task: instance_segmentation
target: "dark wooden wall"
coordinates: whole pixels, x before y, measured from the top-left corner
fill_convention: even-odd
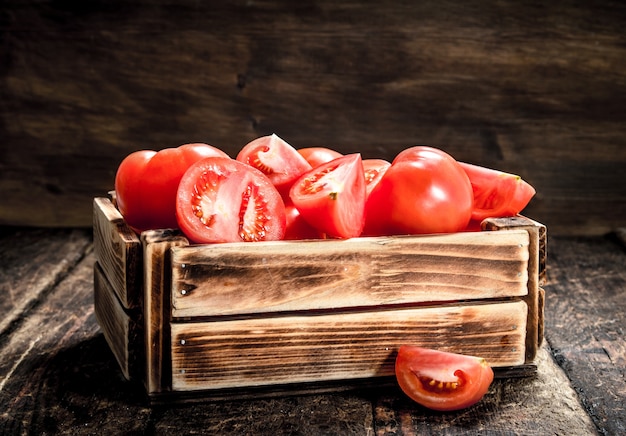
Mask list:
[[[116,167],[124,156],[138,148],[162,148],[200,140],[220,147],[233,155],[250,139],[275,132],[296,147],[326,145],[344,152],[360,151],[366,157],[392,158],[404,147],[422,143],[443,148],[458,159],[516,172],[533,184],[539,192],[525,213],[547,225],[551,234],[602,234],[626,224],[626,183],[622,174],[626,163],[626,5],[620,1],[367,1],[360,0],[258,1],[135,1],[3,0],[0,19],[0,224],[47,226],[91,226],[91,199],[112,189]]]

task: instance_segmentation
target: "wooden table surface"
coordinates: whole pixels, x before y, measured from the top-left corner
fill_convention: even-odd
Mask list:
[[[376,386],[358,390],[188,404],[149,406],[141,387],[124,379],[95,320],[93,306],[93,250],[91,229],[0,228],[0,382],[0,434],[192,434],[345,435],[482,434],[565,435],[598,434],[617,435],[626,433],[626,348],[623,338],[626,321],[626,254],[623,231],[600,237],[549,237],[545,340],[537,359],[538,369],[535,377],[495,380],[484,400],[472,408],[452,413],[433,413],[411,402],[394,386]]]

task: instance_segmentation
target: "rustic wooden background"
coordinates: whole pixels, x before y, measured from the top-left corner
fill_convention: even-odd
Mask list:
[[[0,224],[39,226],[91,226],[91,199],[112,189],[116,166],[129,152],[143,148],[162,148],[200,140],[220,147],[233,155],[250,139],[275,132],[296,147],[326,145],[344,152],[360,151],[365,157],[393,158],[402,148],[420,143],[441,147],[457,158],[520,174],[537,188],[538,194],[525,213],[547,225],[550,234],[603,234],[626,224],[626,184],[622,175],[626,158],[626,3],[618,1],[401,1],[325,0],[293,1],[136,1],[2,0],[0,18]]]

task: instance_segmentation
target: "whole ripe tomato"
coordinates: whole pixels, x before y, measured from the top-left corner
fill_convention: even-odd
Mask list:
[[[211,145],[200,143],[191,143],[175,148],[167,148],[159,151],[147,150],[136,151],[127,156],[118,167],[115,180],[116,202],[120,212],[129,226],[138,232],[150,229],[177,227],[176,212],[176,192],[181,178],[190,165],[199,160],[212,156],[229,157],[226,153]]]
[[[398,154],[381,179],[371,192],[367,200],[365,211],[366,220],[364,234],[369,235],[447,233],[462,231],[469,224],[473,203],[472,188],[468,177],[457,161],[444,151],[432,147],[416,146],[407,149]]]
[[[474,203],[471,220],[479,222],[490,217],[504,217],[517,215],[526,207],[536,192],[533,187],[519,176],[497,170],[461,162],[461,166],[469,177],[473,189]]]
[[[342,154],[332,149],[325,147],[310,147],[306,148],[302,148],[297,150],[307,161],[313,168],[319,165],[330,161],[342,156]]]
[[[181,230],[194,243],[249,242],[279,240],[284,237],[286,223],[285,208],[282,198],[278,191],[268,178],[258,170],[238,161],[222,157],[210,157],[197,162],[191,166],[183,176],[178,187],[176,202],[177,219]]]
[[[241,149],[236,158],[239,161],[247,164],[263,172],[283,195],[287,194],[293,182],[304,173],[312,169],[312,167],[300,153],[288,143],[273,133],[272,135],[261,137],[254,140],[247,144]]]
[[[430,409],[441,411],[448,411],[457,410],[469,407],[481,400],[490,387],[494,377],[493,372],[486,360],[478,357],[464,355],[405,345],[400,348],[397,355],[395,367],[396,377],[399,385],[405,394],[418,403]]]
[[[318,166],[300,177],[293,185],[289,194],[292,202],[298,209],[303,218],[311,225],[329,237],[346,238],[356,237],[360,235],[364,224],[364,210],[366,190],[363,166],[360,154],[349,154]]]

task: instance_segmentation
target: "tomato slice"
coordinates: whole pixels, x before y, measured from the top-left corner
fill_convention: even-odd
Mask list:
[[[400,348],[397,355],[395,367],[396,378],[401,388],[405,394],[418,403],[430,409],[441,411],[449,411],[462,409],[473,405],[482,399],[492,382],[494,377],[493,371],[486,361],[482,358],[435,350],[414,346],[405,345]]]
[[[259,171],[241,162],[225,158],[215,157],[202,160],[191,166],[181,179],[177,194],[177,216],[179,225],[184,234],[194,243],[249,242],[283,239],[285,231],[286,220],[284,203],[278,191],[267,177]]]
[[[236,158],[238,161],[243,162],[259,170],[265,174],[282,194],[287,194],[293,182],[304,173],[311,170],[311,166],[301,154],[293,147],[275,134],[261,137],[254,140],[247,144],[241,149]]]
[[[391,165],[391,163],[385,160],[381,159],[362,159],[366,184],[366,196],[368,196],[381,179],[387,170]]]
[[[343,156],[341,153],[332,149],[325,147],[310,147],[306,148],[302,148],[297,150],[309,163],[313,168],[322,164]]]
[[[202,143],[192,143],[173,148],[167,148],[159,151],[143,150],[132,153],[121,162],[116,173],[115,184],[117,206],[129,226],[138,232],[149,229],[166,228],[177,228],[176,211],[176,194],[179,182],[185,172],[191,164],[207,157],[214,156],[229,157],[226,153],[219,149],[210,145]]]
[[[517,175],[467,163],[459,162],[469,178],[473,189],[474,203],[471,220],[480,221],[490,217],[504,217],[517,215],[526,207],[536,192],[532,186]]]
[[[323,164],[304,174],[292,186],[289,195],[293,203],[307,222],[329,237],[344,238],[356,237],[360,235],[364,224],[364,209],[366,192],[364,171],[360,154],[349,154]]]
[[[407,234],[444,233],[459,232],[466,228],[470,220],[473,203],[473,197],[471,185],[467,176],[456,160],[442,150],[424,146],[417,146],[405,150],[397,156],[368,196],[365,210],[366,220],[364,234],[371,236]]]

